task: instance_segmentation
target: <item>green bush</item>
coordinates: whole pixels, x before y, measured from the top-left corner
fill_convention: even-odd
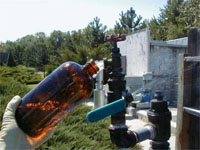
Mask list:
[[[29,88],[27,86],[16,81],[11,78],[0,78],[0,127],[1,127],[3,114],[5,110],[7,104],[14,96],[18,95],[22,97],[29,91]]]
[[[18,81],[22,83],[29,84],[34,84],[39,83],[42,79],[40,75],[35,73],[35,69],[31,68],[28,68],[24,66],[21,66],[13,67],[4,66],[0,68],[0,77],[10,78],[14,78],[13,79]]]
[[[58,67],[54,65],[46,65],[45,68],[47,73],[45,74],[48,75],[52,72]]]

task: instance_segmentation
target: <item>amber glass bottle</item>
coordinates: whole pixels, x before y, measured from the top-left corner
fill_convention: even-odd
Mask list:
[[[22,98],[22,102],[18,107],[16,111],[16,119],[19,126],[25,133],[32,137],[36,137],[44,133],[48,128],[53,127],[61,120],[78,104],[83,100],[90,96],[93,88],[93,83],[92,76],[97,73],[98,69],[97,65],[92,61],[86,64],[87,65],[82,66],[74,62],[67,62],[58,67],[58,68],[42,81],[33,89]]]

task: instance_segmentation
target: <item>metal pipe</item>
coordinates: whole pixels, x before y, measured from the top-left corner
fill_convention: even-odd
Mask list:
[[[96,83],[95,85],[96,87],[94,91],[94,107],[97,108],[104,106],[105,102],[105,90],[103,88],[103,70],[100,70],[97,75],[96,78]]]
[[[156,131],[154,127],[150,125],[147,125],[142,128],[140,128],[134,131],[137,135],[137,142],[141,142],[147,139],[151,139],[155,138],[156,134]]]
[[[138,143],[148,139],[154,139],[156,136],[156,130],[153,125],[148,124],[142,128],[138,129],[135,131],[128,130],[127,126],[124,125],[120,126],[115,126],[111,125],[109,129],[110,130],[110,134],[112,142],[120,148],[129,148],[133,147]]]
[[[197,108],[195,108],[183,107],[183,111],[198,117],[200,117],[200,110]]]

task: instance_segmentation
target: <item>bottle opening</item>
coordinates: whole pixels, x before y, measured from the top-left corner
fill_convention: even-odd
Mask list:
[[[99,69],[95,62],[93,60],[87,63],[83,66],[82,71],[86,73],[90,76],[91,76],[91,77],[99,71]]]

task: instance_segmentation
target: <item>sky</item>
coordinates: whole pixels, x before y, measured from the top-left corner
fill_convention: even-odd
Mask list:
[[[108,29],[113,28],[115,24],[119,19],[121,11],[127,11],[131,6],[135,10],[137,15],[141,15],[145,19],[150,19],[154,16],[157,17],[160,12],[160,8],[167,4],[167,0],[0,0],[0,42],[13,41],[17,40],[17,39],[29,34],[34,34],[38,32],[44,32],[48,35],[55,30],[60,30],[64,32],[81,29],[85,28],[97,15],[100,19],[100,22],[104,25],[106,25]]]

